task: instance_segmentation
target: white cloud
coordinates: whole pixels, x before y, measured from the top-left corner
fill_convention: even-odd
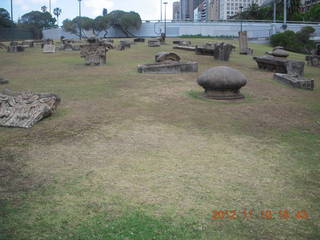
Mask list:
[[[86,12],[85,15],[90,15],[91,17],[95,17],[99,15],[102,15],[103,8],[107,8],[109,11],[113,6],[113,1],[111,0],[87,0],[83,1],[85,7],[89,9],[85,9],[86,11],[90,11],[88,12]]]

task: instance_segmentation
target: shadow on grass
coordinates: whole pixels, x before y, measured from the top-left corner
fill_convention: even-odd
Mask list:
[[[210,99],[205,97],[202,91],[189,90],[188,92],[187,90],[187,96],[192,97],[192,98],[206,102],[210,102],[212,104],[220,104],[225,105],[236,104],[240,104],[251,103],[255,102],[255,100],[251,95],[241,93],[246,97],[244,99],[230,100],[220,100]]]

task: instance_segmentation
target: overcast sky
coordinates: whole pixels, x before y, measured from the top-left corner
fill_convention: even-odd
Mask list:
[[[160,18],[160,0],[82,0],[82,15],[87,16],[93,18],[97,16],[102,14],[102,9],[107,8],[109,12],[113,10],[118,10],[133,11],[138,12],[143,20],[156,20]],[[14,20],[16,20],[24,14],[30,11],[35,10],[41,10],[41,6],[49,6],[49,0],[13,0],[13,10]],[[78,15],[78,0],[51,0],[52,4],[52,9],[58,7],[62,9],[62,13],[60,17],[60,24],[64,19],[69,18],[71,19]],[[172,19],[172,3],[175,0],[167,0],[168,3],[167,8],[167,19]],[[6,8],[10,14],[10,0],[0,0],[0,8]],[[163,19],[164,17],[164,7],[163,9]]]

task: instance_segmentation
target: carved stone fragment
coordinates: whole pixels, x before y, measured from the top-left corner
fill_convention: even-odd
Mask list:
[[[57,95],[48,93],[49,94],[44,93],[18,92],[14,92],[9,90],[5,90],[0,93],[0,126],[9,127],[31,128],[34,124],[38,122],[44,118],[50,116],[56,109],[61,100]]]
[[[81,48],[80,55],[83,58],[85,58],[85,64],[88,65],[101,65],[106,64],[106,54],[108,50],[107,49],[104,45],[104,44],[99,41],[98,40],[93,38],[89,38],[88,40],[88,44],[84,45],[81,45],[80,50]]]

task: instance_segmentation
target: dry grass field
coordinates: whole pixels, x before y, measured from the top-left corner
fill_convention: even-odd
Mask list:
[[[199,61],[199,72],[188,74],[138,74],[137,64],[153,63],[155,53],[162,51],[172,51],[172,39],[167,39],[170,44],[155,48],[148,48],[145,43],[139,43],[124,51],[110,50],[107,56],[107,66],[86,67],[78,52],[58,52],[54,54],[43,54],[39,48],[28,49],[24,52],[12,54],[0,50],[0,75],[11,82],[7,85],[0,85],[0,89],[25,90],[57,93],[63,100],[53,116],[42,121],[30,129],[0,128],[0,240],[94,239],[145,240],[156,239],[302,239],[320,239],[320,69],[306,66],[304,76],[315,79],[315,91],[310,91],[291,88],[272,79],[273,73],[259,70],[253,58],[233,52],[229,62],[219,62],[208,56],[199,56],[191,52],[175,50],[183,60]],[[199,97],[202,90],[196,83],[196,78],[208,68],[224,65],[239,69],[248,79],[248,85],[241,90],[246,99],[229,102],[210,100]],[[258,57],[271,48],[266,45],[250,44]],[[224,219],[212,219],[214,210],[234,212]],[[191,39],[194,44],[218,40],[214,39]],[[244,209],[253,210],[253,215],[246,218],[243,214]],[[303,55],[290,53],[291,58],[303,60]],[[264,218],[261,212],[272,211],[272,217]],[[287,218],[282,214],[286,211],[291,215]]]

